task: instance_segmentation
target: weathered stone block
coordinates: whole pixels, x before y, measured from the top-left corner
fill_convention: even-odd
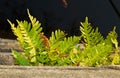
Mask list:
[[[11,53],[5,52],[4,53],[0,52],[0,65],[14,65],[14,59]]]

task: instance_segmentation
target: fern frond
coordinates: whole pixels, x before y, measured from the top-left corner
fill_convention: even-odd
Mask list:
[[[81,38],[78,36],[79,37],[75,36],[71,37],[73,36],[66,38],[64,38],[64,39],[59,48],[60,48],[60,52],[67,53],[69,53],[72,48],[74,48],[74,46],[78,44]]]
[[[105,40],[107,44],[112,44],[112,43],[117,45],[115,47],[118,47],[118,43],[117,38],[118,36],[115,30],[116,30],[116,26],[115,26],[112,31],[109,32]],[[116,43],[117,41],[117,44]]]
[[[52,32],[51,36],[49,40],[50,40],[50,43],[51,49],[54,49],[58,47],[61,43],[62,40],[63,42],[63,38],[64,39],[66,35],[63,31],[57,30],[54,32]]]
[[[43,41],[40,37],[40,33],[42,33],[41,30],[42,32],[42,27],[40,27],[40,23],[35,19],[37,18],[35,18],[29,14],[29,17],[31,21],[31,23],[29,23],[26,21],[18,21],[17,19],[18,26],[17,27],[13,26],[15,25],[13,24],[8,20],[9,24],[10,23],[12,30],[17,37],[17,39],[21,45],[23,49],[23,50],[25,53],[25,57],[29,60],[31,61],[29,62],[36,63],[37,62],[36,55],[37,57],[37,52],[41,52],[43,49],[42,50],[43,46]]]
[[[32,24],[33,27],[35,27],[33,28],[39,32],[41,32],[42,31],[42,27],[39,26],[41,26],[41,22],[40,24],[38,20],[37,22],[37,19],[30,15],[30,13],[28,9],[27,8],[28,15]]]
[[[16,60],[15,62],[20,65],[27,66],[29,66],[30,65],[29,60],[25,59],[27,58],[25,57],[20,53],[14,50],[12,50],[12,54]]]
[[[15,27],[15,24],[10,22],[11,21],[7,20],[11,26],[11,28],[15,36],[17,36],[17,39],[22,48],[25,46],[23,46],[24,44],[24,40],[20,30],[19,26]]]
[[[87,45],[93,45],[93,46],[98,44],[99,43],[100,43],[104,40],[102,35],[101,35],[99,31],[98,33],[98,28],[94,29],[93,29],[91,25],[88,21],[88,17],[86,17],[85,22],[81,22],[82,27],[81,25],[80,28],[80,30],[82,34],[82,36],[84,40]]]
[[[31,38],[28,31],[31,31],[26,28],[30,25],[27,25],[26,21],[22,22],[21,20],[21,22],[17,21],[19,28],[23,37],[24,41],[27,45],[24,49],[27,53],[28,49],[30,54],[29,58],[33,59],[31,58],[36,55],[35,43],[34,45],[33,41],[34,42]],[[37,61],[35,60],[34,60],[35,63]],[[33,61],[32,61],[32,62],[33,62]]]
[[[112,62],[113,66],[115,64],[119,64],[119,58],[120,58],[119,54],[119,50],[117,38],[118,36],[116,32],[116,27],[115,25],[112,31],[109,32],[111,33],[108,33],[108,35],[106,39],[106,43],[110,43],[108,44],[115,47],[112,48],[116,49],[114,51],[114,56]]]
[[[83,53],[82,52],[80,58],[81,62],[83,62],[85,66],[97,66],[110,64],[110,59],[108,57],[110,54],[112,50],[112,46],[110,45],[106,45],[103,43],[99,44],[95,46],[92,46],[85,49]]]
[[[71,54],[74,54],[77,49],[75,51],[72,49],[76,47],[74,46],[80,42],[78,41],[82,38],[79,36],[75,36],[71,37],[73,36],[69,37],[64,37],[66,36],[63,31],[57,30],[54,32],[52,32],[52,36],[50,38],[50,51],[48,53],[48,57],[51,61],[51,65],[52,65],[54,64],[55,65],[66,65],[71,63],[72,64],[74,62],[75,63],[79,61],[75,60],[73,61],[72,58],[75,58],[77,54],[76,55],[72,57]],[[52,64],[52,60],[53,62],[53,64]]]
[[[29,27],[25,21],[23,23],[21,20],[21,22],[17,20],[18,25],[21,33],[25,42],[29,43],[30,47],[32,45],[31,41],[29,37],[28,32],[29,30],[26,28]]]

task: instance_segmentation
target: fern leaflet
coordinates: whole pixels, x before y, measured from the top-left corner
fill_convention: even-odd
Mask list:
[[[97,45],[97,44],[102,42],[104,40],[103,37],[103,35],[102,37],[99,31],[98,33],[98,28],[97,28],[94,30],[91,25],[88,21],[88,17],[86,17],[85,22],[81,22],[82,27],[81,25],[80,30],[82,34],[82,36],[84,40],[87,45],[92,46]]]

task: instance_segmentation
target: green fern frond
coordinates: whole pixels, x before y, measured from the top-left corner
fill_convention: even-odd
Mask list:
[[[75,36],[71,37],[73,36],[66,38],[65,37],[59,48],[61,48],[60,51],[64,53],[69,53],[71,49],[75,47],[75,44],[76,46],[79,42],[81,38],[82,37],[77,36],[79,37]]]
[[[50,51],[48,52],[49,54],[48,59],[49,57],[52,61],[51,62],[53,61],[55,65],[67,65],[68,62],[68,64],[71,63],[72,65],[72,61],[70,59],[71,53],[73,52],[74,55],[74,51],[72,51],[74,47],[75,49],[75,45],[80,42],[78,41],[82,38],[80,36],[66,37],[66,33],[65,35],[64,32],[59,30],[54,31],[56,32],[52,32],[52,34],[50,38]]]
[[[22,34],[22,37],[24,41],[23,44],[24,44],[23,47],[25,48],[23,48],[25,52],[27,52],[29,51],[30,55],[30,56],[28,57],[32,59],[34,55],[35,56],[36,55],[35,51],[35,47],[33,42],[32,39],[31,39],[28,31],[31,31],[27,29],[29,28],[26,28],[30,26],[26,21],[22,22],[21,20],[21,22],[17,20],[18,26],[19,26],[18,29],[19,29],[21,34]],[[34,60],[35,63],[37,61],[35,60]],[[26,43],[27,46],[25,46]],[[25,53],[27,54],[29,53]],[[19,37],[19,36],[18,35],[18,37]],[[21,41],[20,40],[20,42],[21,42]],[[33,61],[32,61],[32,62],[33,62]]]
[[[29,29],[27,27],[31,26],[29,24],[28,26],[26,21],[22,22],[23,21],[20,22],[17,20],[18,25],[21,33],[25,42],[29,44],[31,47],[33,45],[29,35],[28,33],[30,32],[27,32],[31,30],[27,30]]]
[[[116,32],[116,27],[115,25],[112,31],[110,31],[110,34],[109,32],[106,40],[107,44],[109,40],[109,45],[111,42],[111,47],[113,45],[115,50],[114,51],[114,56],[112,62],[113,66],[115,64],[119,64],[119,58],[120,58],[119,54],[119,50],[117,38],[118,36]]]
[[[64,39],[66,35],[63,31],[57,30],[54,32],[52,32],[51,36],[49,40],[50,40],[50,43],[51,49],[54,49],[58,47],[61,43],[62,40],[63,42],[63,38]]]
[[[25,66],[29,66],[30,65],[29,60],[25,59],[27,58],[25,57],[20,53],[14,50],[12,50],[12,54],[16,60],[15,59],[16,64],[22,65]]]
[[[11,28],[15,36],[17,36],[17,40],[18,40],[22,48],[23,48],[24,42],[23,36],[22,35],[19,27],[19,25],[16,29],[15,24],[12,23],[8,20],[7,20],[11,26]]]
[[[88,17],[86,17],[85,22],[81,22],[82,27],[81,25],[80,28],[80,30],[82,34],[82,36],[86,44],[92,46],[97,45],[97,44],[102,42],[104,40],[102,35],[101,35],[99,31],[98,33],[98,28],[94,29],[93,29],[91,25],[88,21]]]
[[[81,61],[84,65],[85,66],[98,66],[103,65],[101,66],[110,64],[110,59],[108,57],[110,54],[112,50],[113,50],[111,45],[106,45],[103,43],[101,43],[97,45],[92,47],[91,45],[91,47],[87,47],[84,51],[85,52],[81,53],[81,56],[79,56]]]
[[[10,22],[11,28],[12,30],[17,37],[17,39],[21,45],[23,49],[23,50],[25,53],[25,57],[29,60],[30,60],[31,63],[37,63],[37,58],[36,57],[38,53],[36,52],[41,52],[43,47],[43,44],[41,43],[43,43],[41,38],[40,37],[40,33],[42,33],[41,30],[42,32],[42,27],[40,27],[40,23],[35,19],[37,18],[35,18],[32,16],[31,16],[29,12],[28,12],[30,20],[31,20],[31,23],[29,23],[26,21],[19,21],[17,20],[18,25],[16,28],[14,24],[12,24],[8,19],[9,24]]]
[[[54,33],[53,31],[50,38],[50,40],[52,43],[55,39],[57,41],[58,40],[62,40],[66,35],[64,32],[58,29],[58,31],[57,29]]]
[[[39,32],[43,31],[42,30],[42,27],[39,26],[41,26],[41,22],[40,24],[38,20],[37,22],[37,19],[30,15],[30,13],[28,9],[27,8],[28,15],[32,24],[32,27],[35,27],[33,28]]]
[[[51,49],[59,48],[61,52],[62,50],[63,52],[67,49],[71,47],[69,46],[75,46],[75,44],[77,44],[81,38],[82,37],[79,37],[75,36],[66,38],[65,36],[67,35],[62,31],[58,30],[54,31],[56,32],[52,32],[52,34],[50,38],[50,43]]]

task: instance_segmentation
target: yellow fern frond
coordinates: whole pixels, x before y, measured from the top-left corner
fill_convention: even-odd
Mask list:
[[[41,24],[41,22],[40,24],[38,20],[37,22],[37,19],[32,16],[31,15],[29,11],[29,9],[27,9],[28,15],[32,24],[33,28],[35,26],[40,26]]]
[[[11,26],[11,28],[13,32],[17,37],[17,39],[22,47],[22,44],[23,46],[24,40],[19,27],[15,27],[15,24],[13,23],[10,22],[12,21],[7,20]]]

